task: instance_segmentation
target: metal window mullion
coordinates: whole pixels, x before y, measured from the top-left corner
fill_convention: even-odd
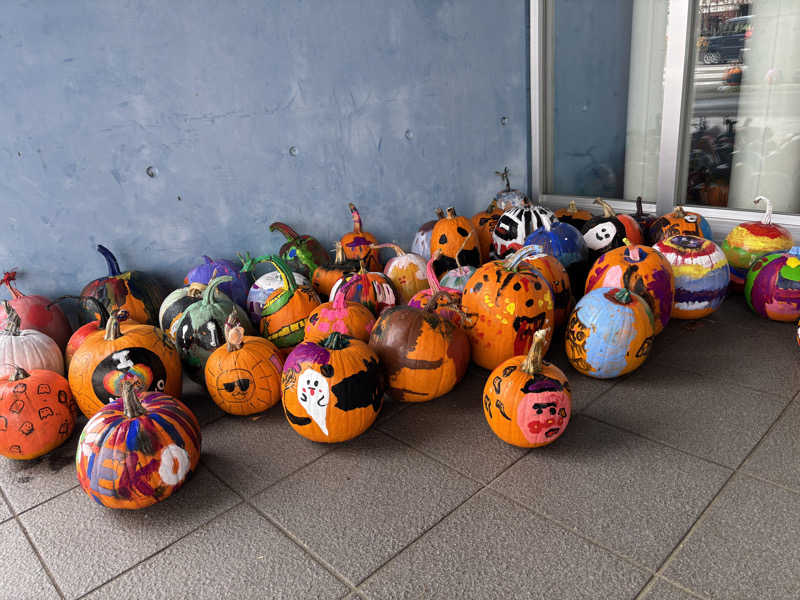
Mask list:
[[[546,12],[545,8],[546,0],[530,0],[529,8],[530,22],[529,32],[530,60],[530,88],[531,132],[530,197],[537,200],[546,190],[546,163],[547,159],[546,148],[547,130],[546,107],[546,96],[552,82],[547,79],[548,68]]]

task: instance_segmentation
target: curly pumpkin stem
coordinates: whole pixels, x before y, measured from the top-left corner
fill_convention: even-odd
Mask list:
[[[224,333],[226,341],[226,348],[228,352],[232,352],[240,350],[244,344],[243,340],[244,334],[244,330],[235,310],[232,311],[226,320],[224,328]]]
[[[285,237],[287,241],[293,241],[300,237],[298,233],[292,228],[286,224],[281,222],[273,222],[269,227],[269,231],[272,232],[278,231]]]
[[[233,277],[229,275],[224,275],[226,276],[215,277],[209,281],[209,283],[206,288],[202,292],[202,296],[201,303],[206,305],[214,303],[214,298],[216,291],[220,284],[227,282],[232,281]]]
[[[98,244],[96,248],[99,253],[103,256],[107,263],[108,270],[109,272],[109,276],[117,276],[121,274],[121,271],[117,260],[115,256],[105,246]]]
[[[504,191],[511,192],[509,175],[510,173],[509,169],[506,165],[503,171],[495,171],[495,174],[502,179],[506,186]]]
[[[0,285],[5,284],[11,293],[15,300],[24,296],[16,287],[13,283],[16,279],[17,272],[15,268],[8,272],[5,272],[3,277],[0,281]]]
[[[543,362],[543,349],[548,329],[540,329],[534,333],[532,345],[521,366],[521,370],[527,374],[534,375],[542,372]]]
[[[349,337],[339,332],[333,332],[320,343],[321,346],[327,349],[337,351],[346,348],[350,345]]]
[[[351,213],[353,221],[353,233],[362,233],[362,221],[359,213],[357,209],[353,203],[348,203],[348,207]]]
[[[445,218],[445,214],[443,210],[439,207],[435,209],[435,213],[438,219],[440,220],[444,218]]]
[[[765,213],[762,218],[761,223],[767,225],[772,225],[773,205],[771,200],[764,196],[759,195],[754,200],[754,204],[758,204],[760,200],[764,200],[765,204]]]
[[[396,253],[396,256],[404,256],[407,254],[398,244],[394,243],[383,243],[379,244],[371,244],[369,248],[374,249],[389,248]]]
[[[602,207],[603,211],[603,217],[606,218],[615,217],[616,213],[609,203],[601,198],[594,198],[596,199],[592,202]]]
[[[121,398],[123,403],[123,411],[126,418],[131,419],[146,415],[147,411],[140,402],[137,396],[134,381],[127,379],[122,382]]]

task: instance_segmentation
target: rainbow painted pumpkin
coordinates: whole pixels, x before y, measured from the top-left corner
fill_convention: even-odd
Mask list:
[[[272,232],[278,231],[285,237],[286,241],[279,250],[279,255],[288,265],[291,270],[299,273],[309,279],[318,267],[326,265],[330,262],[330,258],[320,243],[313,237],[309,235],[301,235],[289,226],[281,222],[273,222],[268,229]]]
[[[141,509],[166,499],[179,489],[195,470],[199,461],[201,442],[200,427],[194,414],[179,400],[159,392],[136,393],[132,381],[126,381],[122,389],[122,397],[111,402],[90,419],[81,433],[76,456],[76,466],[79,483],[88,496],[100,505],[117,509]]]
[[[650,242],[654,244],[664,239],[679,235],[687,235],[705,238],[706,239],[712,239],[712,233],[711,228],[707,220],[698,213],[685,211],[682,206],[677,206],[672,213],[663,215],[654,221],[649,228],[648,235]]]
[[[800,318],[800,247],[792,247],[789,251],[773,252],[762,256],[756,260],[747,272],[744,291],[746,301],[752,310],[762,316],[773,320],[792,322]]]
[[[26,295],[19,291],[13,283],[16,277],[16,271],[5,272],[0,285],[6,285],[12,296],[9,303],[19,316],[21,321],[20,328],[24,330],[35,330],[43,333],[55,341],[62,350],[65,348],[72,331],[68,321],[62,310],[47,298],[39,295]],[[4,324],[6,317],[5,311],[0,311],[0,328]]]
[[[357,284],[358,279],[352,279],[344,284],[342,292],[336,295],[333,301],[324,303],[315,308],[310,314],[306,325],[304,341],[320,341],[335,331],[363,341],[367,342],[375,322],[375,317],[371,311],[359,302],[346,300],[346,289],[350,286]]]
[[[712,241],[701,237],[686,235],[678,235],[658,242],[654,246],[667,260],[671,264],[675,286],[675,293],[671,317],[681,319],[697,319],[710,315],[721,305],[726,296],[730,277],[728,263],[724,253],[721,248]]]
[[[525,448],[539,447],[552,443],[565,431],[571,416],[571,391],[566,376],[558,367],[542,360],[543,349],[546,332],[540,330],[535,333],[533,343],[527,355],[515,356],[505,361],[493,370],[486,382],[483,393],[483,413],[493,432],[502,440],[512,445]]]
[[[582,374],[599,379],[613,378],[633,371],[645,361],[650,352],[654,336],[654,317],[647,303],[640,297],[624,288],[597,288],[586,294],[578,303],[570,318],[566,332],[566,355],[573,367]]]
[[[259,330],[262,336],[274,344],[280,349],[294,346],[303,340],[308,317],[313,310],[322,303],[312,287],[297,285],[287,264],[280,258],[276,256],[270,256],[266,259],[273,264],[282,277],[283,284],[281,288],[275,291],[266,299],[259,324]]]
[[[344,294],[345,299],[363,304],[375,315],[379,315],[386,309],[396,305],[400,302],[399,296],[391,280],[381,272],[369,272],[362,261],[359,272],[345,275],[332,288],[330,296],[331,300],[336,300],[337,294]],[[354,284],[346,287],[343,285],[352,280]]]
[[[374,249],[389,248],[397,254],[386,262],[383,272],[392,282],[399,295],[399,302],[405,304],[418,292],[429,287],[426,277],[426,260],[417,254],[404,252],[398,245],[391,243],[374,245]]]
[[[383,271],[383,266],[380,260],[379,253],[373,246],[377,243],[377,239],[369,232],[362,230],[362,221],[359,212],[353,203],[349,203],[348,205],[353,221],[353,231],[343,235],[340,241],[346,258],[356,260],[363,260],[370,271]]]
[[[250,274],[242,270],[240,266],[231,261],[223,259],[213,259],[203,254],[204,262],[190,270],[184,279],[184,285],[188,286],[194,283],[208,285],[213,278],[229,275],[232,279],[219,285],[220,291],[241,307],[245,307],[250,286]]]

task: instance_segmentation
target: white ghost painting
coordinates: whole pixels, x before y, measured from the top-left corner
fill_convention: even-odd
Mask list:
[[[584,240],[589,248],[593,250],[601,250],[610,244],[613,237],[616,235],[617,231],[613,223],[607,222],[602,222],[587,230],[583,235]]]
[[[326,421],[327,409],[330,397],[329,386],[326,378],[312,369],[308,368],[300,374],[297,381],[298,399],[301,405],[306,411],[311,418],[320,428],[327,437],[328,434]]]

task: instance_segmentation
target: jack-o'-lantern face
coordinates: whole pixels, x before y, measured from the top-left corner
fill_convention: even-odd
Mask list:
[[[224,397],[227,396],[228,402],[237,403],[245,403],[252,400],[256,392],[256,387],[253,375],[249,370],[238,368],[234,368],[218,376],[216,385],[217,393]]]
[[[431,239],[431,254],[440,253],[433,263],[434,272],[438,277],[460,265],[477,267],[481,265],[482,261],[479,238],[474,226],[468,218],[457,215],[452,207],[447,209],[447,216],[435,223]]]

